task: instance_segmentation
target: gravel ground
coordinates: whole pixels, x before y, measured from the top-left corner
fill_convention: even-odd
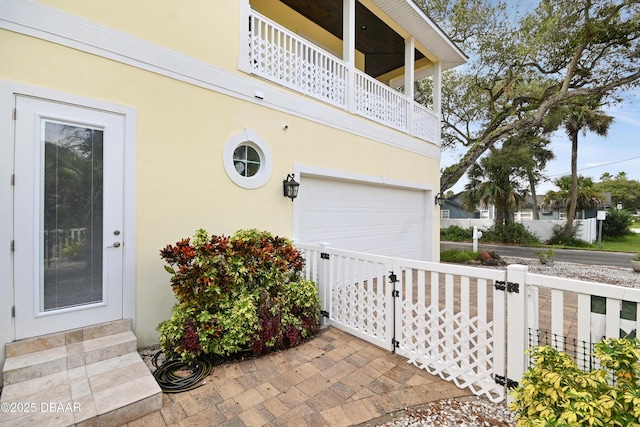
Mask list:
[[[465,398],[461,399],[449,399],[433,402],[414,408],[410,408],[361,424],[357,427],[487,427],[508,427],[515,426],[514,415],[511,411],[507,409],[506,404],[494,404],[480,398]]]
[[[416,408],[409,409],[363,424],[363,426],[390,427],[506,427],[515,426],[514,413],[509,410],[505,403],[495,404],[481,398],[471,399],[451,399],[429,403]],[[640,288],[640,273],[636,273],[630,268],[588,265],[560,262],[554,262],[553,266],[543,265],[536,259],[529,259],[509,257],[501,257],[508,264],[526,264],[530,273],[570,278],[635,288]],[[492,268],[506,268],[504,267],[488,267]]]
[[[615,285],[634,288],[640,288],[640,273],[634,272],[630,265],[628,268],[609,266],[591,265],[561,262],[555,261],[553,266],[543,265],[536,259],[529,259],[509,257],[501,257],[508,264],[523,264],[528,266],[529,272],[537,274],[578,279],[588,281]]]

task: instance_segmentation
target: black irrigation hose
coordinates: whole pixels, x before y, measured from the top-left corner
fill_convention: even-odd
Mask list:
[[[153,375],[164,393],[177,393],[192,390],[206,383],[202,380],[210,373],[212,367],[211,363],[199,360],[190,363],[186,363],[179,359],[174,359],[168,360],[157,366],[157,359],[161,352],[157,352],[152,361],[154,366],[158,367],[154,371]],[[190,371],[191,373],[185,376],[174,374],[178,371]]]

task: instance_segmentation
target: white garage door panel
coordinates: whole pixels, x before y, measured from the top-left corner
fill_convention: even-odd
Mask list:
[[[405,189],[385,186],[307,177],[302,177],[300,191],[297,201],[300,211],[299,241],[306,243],[328,242],[336,248],[424,260],[425,226],[425,191]]]

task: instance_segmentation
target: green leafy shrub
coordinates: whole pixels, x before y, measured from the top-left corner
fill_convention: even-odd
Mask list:
[[[520,223],[510,223],[506,224],[495,224],[489,228],[483,231],[483,235],[482,240],[486,242],[492,242],[514,244],[539,244],[540,242],[539,238],[524,225]]]
[[[463,241],[471,241],[473,237],[473,228],[465,229],[456,225],[452,225],[445,228],[440,228],[440,237],[441,241],[454,241],[458,242]]]
[[[528,351],[533,359],[533,366],[528,369],[518,387],[510,393],[515,400],[509,407],[516,412],[517,427],[533,426],[640,426],[640,386],[638,382],[640,374],[640,342],[636,339],[619,339],[613,338],[600,341],[595,347],[595,354],[603,368],[586,371],[579,369],[566,353],[560,352],[549,346],[535,347]]]
[[[227,357],[250,349],[256,355],[297,345],[319,331],[319,300],[315,283],[303,279],[301,273],[305,261],[289,240],[256,230],[242,230],[230,237],[210,235],[204,230],[198,230],[192,239],[184,239],[160,251],[161,257],[169,264],[164,267],[171,275],[171,285],[178,301],[169,320],[159,323],[161,349],[169,357],[180,357],[184,360],[207,356]]]
[[[610,209],[607,213],[606,218],[602,224],[603,235],[607,237],[621,237],[632,233],[630,229],[633,222],[633,217],[628,211],[624,210]]]
[[[586,241],[577,238],[577,234],[580,228],[581,224],[575,224],[571,225],[567,224],[557,224],[552,227],[552,235],[549,240],[547,244],[563,245],[565,246],[582,247],[590,246]]]
[[[450,250],[441,251],[440,256],[440,262],[460,263],[464,263],[468,261],[477,260],[478,258],[478,252],[467,251],[454,249],[448,249]]]

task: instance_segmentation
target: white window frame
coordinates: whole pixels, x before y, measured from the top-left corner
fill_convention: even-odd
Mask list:
[[[273,167],[273,159],[271,151],[267,143],[259,136],[255,130],[247,128],[231,136],[227,141],[224,147],[223,154],[223,162],[225,170],[229,178],[237,185],[246,189],[255,189],[264,186],[272,175]],[[258,154],[260,158],[260,167],[257,173],[250,177],[243,176],[236,170],[233,159],[236,148],[245,145],[253,148]]]

